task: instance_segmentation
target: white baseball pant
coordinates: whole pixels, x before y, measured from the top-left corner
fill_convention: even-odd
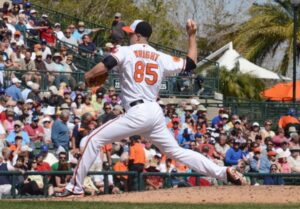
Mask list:
[[[163,113],[161,107],[155,102],[146,102],[130,108],[128,110],[125,114],[114,119],[101,126],[92,132],[88,137],[83,154],[75,170],[72,178],[70,182],[66,187],[66,189],[76,194],[80,194],[83,193],[83,185],[84,179],[91,166],[98,155],[99,149],[101,146],[118,141],[132,135],[141,135],[151,140],[153,144],[169,157],[186,165],[197,172],[201,174],[216,178],[227,183],[226,167],[219,166],[199,153],[180,147],[171,132],[167,129]]]

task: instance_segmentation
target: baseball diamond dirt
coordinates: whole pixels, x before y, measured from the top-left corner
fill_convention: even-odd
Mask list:
[[[207,203],[223,204],[224,203],[228,204],[232,203],[236,204],[241,203],[258,203],[279,204],[300,203],[300,187],[294,186],[246,186],[242,187],[232,186],[220,186],[216,187],[204,187],[182,188],[165,189],[161,190],[140,192],[126,193],[115,195],[106,195],[80,198],[78,197],[41,199],[39,200],[54,201],[88,201],[111,202],[145,203],[184,203],[188,204]]]

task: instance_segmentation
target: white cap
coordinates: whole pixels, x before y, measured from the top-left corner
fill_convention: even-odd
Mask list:
[[[222,117],[220,118],[227,118],[228,119],[229,118],[228,114],[222,114]]]
[[[19,12],[19,14],[24,13],[26,11],[22,9],[20,9]]]
[[[27,99],[25,102],[25,104],[32,103],[33,103],[33,100],[31,99]]]
[[[55,115],[55,107],[53,106],[46,106],[48,107],[44,110],[43,114],[44,112],[44,115]]]
[[[12,83],[15,83],[13,84],[18,83],[22,83],[22,81],[15,77],[13,78],[12,79]]]
[[[50,91],[54,94],[58,94],[58,90],[57,90],[56,86],[51,86],[49,87],[49,91]]]
[[[260,127],[259,123],[258,122],[254,122],[252,125],[252,126],[256,126]]]
[[[27,145],[23,145],[21,148],[21,151],[26,151],[31,152],[34,150]]]
[[[47,122],[51,122],[51,119],[48,117],[46,117],[42,119],[42,123]]]
[[[34,9],[33,8],[30,12],[30,14],[36,13],[38,12]]]
[[[33,84],[33,82],[32,81],[28,81],[26,84],[27,86],[31,88]]]
[[[42,17],[44,17],[48,18],[48,15],[46,14],[42,14],[41,18]]]
[[[193,105],[199,105],[200,103],[197,99],[193,98],[192,100],[191,98],[190,104]]]

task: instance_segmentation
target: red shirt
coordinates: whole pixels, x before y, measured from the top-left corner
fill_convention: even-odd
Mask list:
[[[35,136],[36,136],[41,133],[44,134],[44,129],[40,126],[39,125],[35,128],[32,128],[32,126],[28,124],[26,125],[25,125],[24,129],[28,134],[30,137]],[[38,137],[40,138],[36,138],[34,141],[40,140],[41,142],[42,138]]]
[[[41,39],[45,39],[47,42],[48,43],[52,44],[55,43],[56,39],[55,35],[54,34],[54,30],[51,28],[47,28],[49,29],[44,29],[40,30],[40,37]]]
[[[38,164],[36,170],[39,171],[51,171],[51,169],[50,165],[46,162],[42,162],[41,164]]]

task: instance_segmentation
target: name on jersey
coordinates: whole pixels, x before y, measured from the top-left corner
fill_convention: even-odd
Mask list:
[[[157,53],[144,50],[135,50],[134,53],[137,58],[141,58],[150,59],[154,61],[158,61],[157,60],[159,56],[159,54],[157,54]]]

